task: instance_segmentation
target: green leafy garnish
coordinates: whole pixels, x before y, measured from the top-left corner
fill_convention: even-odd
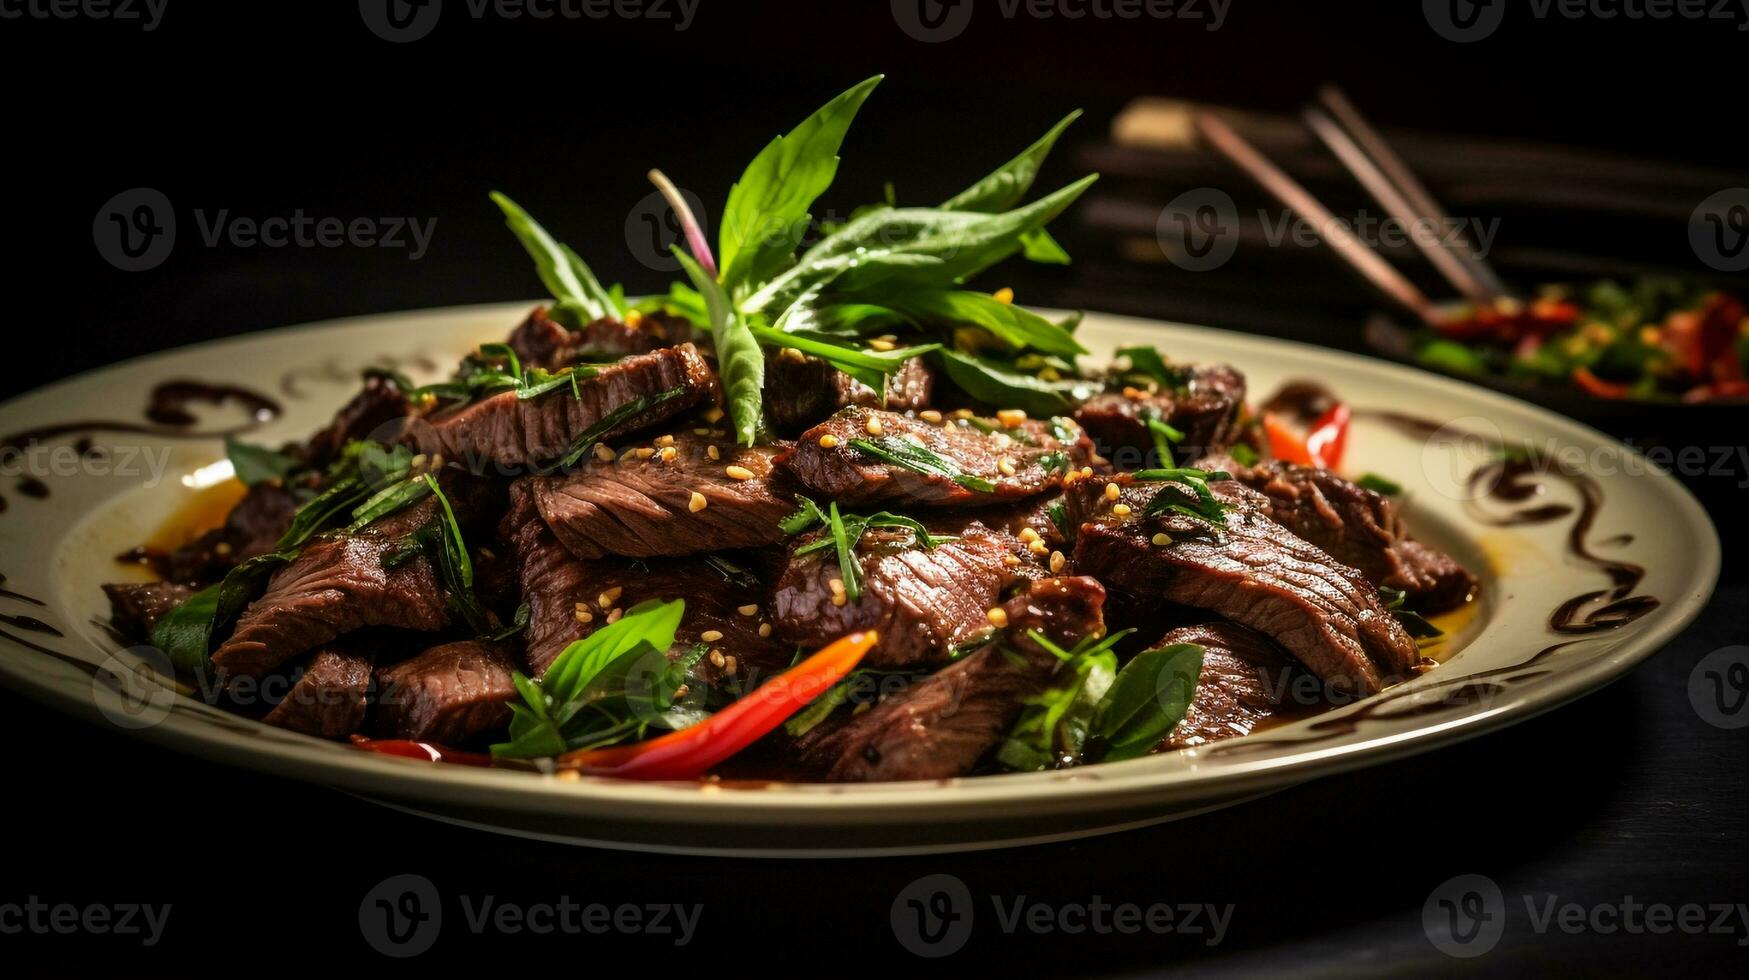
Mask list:
[[[686,388],[678,387],[633,399],[611,410],[596,422],[578,434],[567,451],[547,472],[572,469],[585,455],[591,452],[596,444],[620,426],[657,405],[684,394]]]
[[[1260,456],[1250,445],[1243,443],[1236,443],[1227,450],[1233,460],[1243,466],[1255,466],[1260,460]]]
[[[1434,625],[1422,615],[1406,607],[1407,592],[1386,586],[1381,586],[1378,591],[1385,606],[1412,637],[1418,640],[1436,638],[1444,635],[1444,631]]]
[[[1073,378],[1051,381],[1021,370],[1013,364],[989,356],[968,354],[945,347],[929,355],[932,363],[941,368],[955,384],[973,398],[988,404],[1022,409],[1034,417],[1046,417],[1070,412],[1080,403],[1097,392],[1101,386],[1096,382]]]
[[[941,205],[944,210],[971,211],[988,213],[1010,209],[1021,201],[1031,187],[1044,161],[1063,131],[1083,113],[1076,109],[1058,122],[1042,137],[1018,155],[987,176]],[[1023,236],[1023,254],[1031,261],[1054,264],[1066,264],[1070,258],[1045,230],[1039,229]]]
[[[537,758],[556,756],[575,749],[602,746],[637,736],[651,726],[679,728],[697,718],[675,710],[674,695],[684,680],[687,660],[669,664],[665,655],[672,646],[685,609],[684,600],[643,602],[627,610],[620,619],[569,645],[552,663],[542,679],[534,681],[517,671],[512,677],[521,699],[513,705],[508,741],[491,746],[494,757]],[[632,669],[647,657],[655,667],[649,677],[632,677]]]
[[[355,442],[344,448],[340,458],[328,469],[326,489],[299,508],[276,546],[279,551],[293,550],[300,547],[312,537],[331,526],[339,515],[352,513],[383,490],[392,489],[410,476],[413,453],[404,446],[385,447],[375,443]]]
[[[1208,482],[1231,479],[1231,475],[1223,471],[1207,471],[1194,468],[1183,467],[1135,471],[1132,476],[1137,482],[1167,482],[1171,484],[1156,493],[1144,510],[1145,516],[1157,516],[1174,513],[1221,525],[1227,508],[1212,492]]]
[[[1102,761],[1117,761],[1147,755],[1178,725],[1195,694],[1204,657],[1204,647],[1194,644],[1177,644],[1143,652],[1125,665],[1100,701],[1093,717],[1092,728],[1106,746]]]
[[[773,277],[789,263],[811,220],[809,211],[816,199],[830,187],[837,173],[839,148],[856,113],[883,76],[875,76],[860,83],[827,103],[787,134],[775,138],[757,155],[731,189],[723,213],[718,246],[722,286],[732,294]]]
[[[1369,472],[1361,476],[1356,480],[1356,484],[1365,489],[1387,496],[1394,496],[1402,494],[1403,488],[1400,484],[1380,475]]]
[[[800,534],[817,525],[823,525],[827,531],[820,538],[797,549],[792,556],[800,557],[829,548],[835,549],[846,596],[853,601],[860,599],[860,567],[855,556],[855,550],[863,535],[870,528],[902,529],[910,532],[917,545],[925,550],[931,550],[939,544],[955,538],[931,534],[923,524],[911,518],[883,511],[872,515],[841,514],[834,501],[824,512],[808,497],[798,496],[798,510],[780,521],[780,528],[788,535]]]
[[[1123,357],[1128,357],[1133,369],[1159,384],[1162,389],[1168,391],[1180,390],[1186,387],[1194,376],[1190,369],[1172,366],[1167,363],[1156,348],[1145,346],[1135,346],[1118,349],[1117,354]]]
[[[1156,410],[1150,410],[1145,417],[1145,424],[1153,442],[1158,457],[1162,465],[1170,463],[1173,457],[1172,446],[1185,440],[1185,433],[1167,424]]]
[[[236,478],[247,486],[283,479],[302,465],[299,461],[291,457],[264,447],[243,442],[228,436],[225,440],[226,454],[232,465]]]
[[[794,349],[822,359],[833,367],[884,396],[886,378],[901,369],[907,360],[940,349],[940,344],[929,344],[884,351],[848,347],[816,336],[781,330],[754,323],[749,326],[753,336],[766,346]]]
[[[884,299],[891,308],[916,320],[977,327],[987,331],[996,341],[1012,350],[1034,350],[1071,359],[1089,353],[1068,330],[1024,308],[1000,301],[990,294],[964,290],[917,290],[896,293]]]
[[[165,653],[177,670],[189,674],[202,674],[208,667],[210,653],[215,641],[226,633],[243,609],[262,590],[270,575],[297,557],[296,551],[280,551],[257,556],[241,563],[229,571],[223,580],[197,592],[171,610],[154,627],[150,634],[151,644]]]
[[[535,261],[538,274],[557,303],[550,312],[554,319],[574,328],[604,317],[622,317],[627,313],[623,297],[618,291],[604,288],[587,265],[573,250],[557,241],[524,210],[504,194],[493,191],[490,196],[504,213],[507,225]]]
[[[1087,743],[1095,710],[1117,675],[1116,644],[1132,631],[1123,631],[1100,638],[1086,637],[1067,651],[1034,629],[1027,634],[1030,640],[1054,655],[1063,664],[1058,669],[1059,682],[1041,694],[1026,698],[1020,715],[995,755],[998,762],[1015,771],[1034,771],[1080,760]]]
[[[849,444],[853,449],[886,463],[923,475],[944,478],[966,489],[980,493],[992,493],[996,487],[988,480],[965,472],[956,462],[922,446],[893,436],[883,436],[876,440],[854,439]]]
[[[762,392],[764,384],[764,357],[758,341],[730,302],[723,288],[708,275],[693,258],[676,246],[673,251],[696,288],[704,297],[727,408],[740,445],[750,447],[755,444],[762,422]]]

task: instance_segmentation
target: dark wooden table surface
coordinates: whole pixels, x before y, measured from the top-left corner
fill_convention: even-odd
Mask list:
[[[634,23],[587,23],[551,42],[533,22],[469,21],[456,3],[432,40],[393,48],[362,34],[351,9],[311,14],[309,5],[234,5],[221,23],[172,4],[162,28],[144,37],[113,25],[28,20],[0,25],[0,76],[13,94],[14,151],[1,164],[15,194],[7,285],[21,300],[0,397],[136,353],[320,317],[524,296],[536,285],[482,195],[502,187],[585,248],[604,276],[646,289],[660,284],[619,249],[631,204],[648,193],[642,170],[658,163],[713,202],[760,143],[836,88],[878,69],[895,73],[845,153],[846,209],[895,176],[905,200],[940,200],[1078,104],[1089,141],[1131,93],[1161,91],[1290,111],[1326,71],[1387,123],[1502,133],[1730,163],[1743,148],[1708,122],[1740,77],[1740,35],[1695,25],[1522,25],[1496,45],[1456,46],[1430,36],[1415,5],[1236,5],[1228,28],[1160,35],[1134,24],[987,18],[960,43],[926,47],[895,35],[888,3],[738,7],[738,29],[707,23],[668,39]],[[375,954],[359,930],[360,903],[386,877],[422,874],[446,897],[446,923],[432,952],[400,966],[553,973],[675,970],[673,936],[471,933],[460,902],[701,905],[696,933],[679,955],[709,953],[703,968],[829,975],[887,970],[1070,975],[1181,971],[1272,975],[1459,972],[1740,975],[1749,958],[1749,735],[1710,725],[1689,702],[1689,675],[1706,654],[1749,641],[1749,576],[1735,550],[1748,472],[1693,480],[1728,544],[1722,583],[1701,619],[1648,663],[1596,694],[1499,733],[1389,765],[1329,778],[1183,822],[1084,841],[989,853],[850,861],[751,861],[620,853],[520,840],[443,825],[332,791],[180,757],[0,692],[0,745],[6,745],[8,838],[0,879],[0,956],[37,974],[372,973],[398,965]],[[1022,299],[1191,318],[1350,347],[1365,294],[1227,280],[1155,280],[1095,261],[1102,247],[1067,232],[1079,271],[1011,270]],[[191,211],[245,215],[420,215],[441,221],[429,255],[374,249],[261,249],[202,244]],[[185,220],[183,244],[160,270],[130,275],[105,266],[92,247],[91,216],[115,192],[141,186],[164,190]],[[1087,905],[1209,905],[1232,911],[1221,936],[1004,931],[997,910],[1019,900],[1069,914]],[[896,896],[920,877],[956,876],[975,900],[972,932],[960,953],[933,961],[910,955],[889,919]],[[1477,961],[1449,957],[1430,941],[1424,918],[1464,875],[1483,875],[1499,889],[1499,941]],[[170,904],[163,940],[15,928],[32,900],[81,906]],[[1608,931],[1622,905],[1730,907],[1698,934]],[[38,64],[75,65],[103,96],[47,84]],[[1540,919],[1551,900],[1584,909],[1590,924],[1571,932]],[[1672,445],[1743,443],[1741,431],[1656,433]],[[1618,126],[1620,108],[1652,94],[1665,106]],[[1381,71],[1375,53],[1388,50],[1417,71]],[[1046,182],[1071,176],[1060,159]]]

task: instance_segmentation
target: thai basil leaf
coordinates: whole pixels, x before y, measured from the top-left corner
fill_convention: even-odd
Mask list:
[[[1129,358],[1134,369],[1156,381],[1164,389],[1169,391],[1183,389],[1194,376],[1190,369],[1172,366],[1167,363],[1155,347],[1136,346],[1118,349],[1117,354]]]
[[[1064,130],[1083,113],[1078,108],[1055,124],[1046,134],[1020,154],[978,182],[942,204],[942,209],[990,213],[1008,209],[1021,202],[1032,185],[1045,159]],[[1071,258],[1045,230],[1039,229],[1022,236],[1023,254],[1030,261],[1051,264],[1067,264]]]
[[[1016,351],[1034,350],[1071,359],[1089,353],[1070,333],[1040,316],[1010,303],[1001,302],[990,294],[963,290],[917,290],[895,293],[884,300],[890,307],[917,319],[975,326],[984,329],[1004,345]]]
[[[851,439],[850,446],[860,452],[889,464],[920,474],[945,478],[969,490],[982,493],[993,493],[994,485],[988,480],[965,472],[956,462],[933,451],[909,441],[891,436],[884,436],[877,440]]]
[[[676,245],[673,250],[694,285],[705,298],[726,405],[740,444],[749,447],[755,445],[762,423],[762,398],[765,362],[759,342],[730,302],[722,287],[705,273],[695,260]]]
[[[955,384],[975,399],[993,405],[1023,409],[1034,418],[1071,413],[1075,407],[1098,392],[1101,386],[1097,383],[1083,379],[1048,381],[1015,369],[1012,365],[991,358],[943,348],[930,356]]]
[[[259,593],[272,573],[297,557],[296,551],[280,551],[257,556],[241,563],[229,571],[223,580],[194,594],[163,617],[151,632],[152,644],[165,652],[177,670],[189,673],[199,673],[206,670],[213,642],[227,631],[248,603]]]
[[[248,487],[274,480],[281,480],[302,465],[298,460],[264,447],[242,442],[232,437],[225,437],[226,454],[232,465],[236,478]]]
[[[507,225],[535,261],[537,272],[552,296],[559,302],[549,314],[569,326],[578,327],[591,320],[624,314],[623,304],[617,304],[613,294],[602,286],[589,268],[575,252],[557,241],[523,209],[504,194],[493,191],[490,196],[505,215]]]
[[[862,82],[827,103],[787,134],[775,138],[753,159],[729,193],[720,230],[718,248],[722,286],[731,292],[769,279],[788,263],[810,224],[809,209],[836,177],[839,148],[857,111],[883,76],[876,76]]]
[[[749,330],[760,343],[773,347],[794,349],[822,359],[833,367],[884,396],[886,378],[901,369],[906,361],[940,349],[940,344],[929,344],[884,351],[856,348],[835,343],[827,339],[807,334],[781,330],[754,322],[748,324]]]
[[[1204,648],[1195,644],[1177,644],[1143,652],[1126,664],[1097,706],[1092,722],[1093,731],[1108,744],[1103,761],[1117,761],[1147,755],[1178,725],[1194,696],[1203,663]]]

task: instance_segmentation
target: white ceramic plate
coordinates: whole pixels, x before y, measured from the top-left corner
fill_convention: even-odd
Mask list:
[[[433,764],[376,755],[258,725],[167,687],[146,659],[122,649],[103,627],[108,607],[98,585],[130,576],[113,556],[147,539],[190,506],[224,454],[216,430],[253,425],[249,440],[270,443],[303,437],[326,421],[368,365],[395,366],[420,380],[433,378],[476,343],[501,339],[532,303],[396,314],[279,330],[154,355],[64,382],[0,406],[0,436],[98,418],[162,430],[147,433],[78,426],[40,439],[33,455],[5,450],[0,519],[0,615],[40,621],[0,620],[0,679],[13,688],[76,714],[203,757],[339,788],[446,820],[566,841],[651,850],[806,855],[969,849],[1092,834],[1186,816],[1327,774],[1418,752],[1519,721],[1597,688],[1655,652],[1698,614],[1714,587],[1721,549],[1705,512],[1678,484],[1596,431],[1493,393],[1414,370],[1306,346],[1114,316],[1089,315],[1080,331],[1097,356],[1125,344],[1156,344],[1176,359],[1230,361],[1245,372],[1256,397],[1293,378],[1328,384],[1358,410],[1346,468],[1384,474],[1402,485],[1414,533],[1453,552],[1485,581],[1481,600],[1438,650],[1445,664],[1374,699],[1243,738],[1180,752],[1065,772],[866,786],[641,784]],[[141,415],[155,388],[167,382],[220,380],[264,393],[285,410],[259,426],[234,402],[190,403],[191,425],[166,430]],[[1519,482],[1531,495],[1515,502],[1473,491],[1472,473],[1497,464],[1500,443],[1530,444],[1545,463]],[[1570,612],[1569,620],[1623,621],[1612,627],[1557,633],[1550,615],[1576,596],[1606,593]],[[1631,566],[1645,573],[1616,596],[1609,572]],[[39,477],[47,497],[21,492],[20,467]],[[108,455],[81,457],[74,451],[81,436]],[[1577,532],[1592,558],[1574,555],[1569,540]]]

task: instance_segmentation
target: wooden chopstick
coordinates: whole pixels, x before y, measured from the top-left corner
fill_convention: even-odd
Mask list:
[[[1320,109],[1309,108],[1302,115],[1310,128],[1391,217],[1403,225],[1408,237],[1455,288],[1473,303],[1490,305],[1495,297],[1446,243],[1443,231],[1452,226],[1441,218],[1416,212],[1410,202],[1357,143]],[[1424,221],[1432,221],[1437,230],[1431,239],[1416,232],[1416,227]]]
[[[1371,249],[1350,235],[1333,236],[1327,233],[1338,224],[1336,216],[1296,181],[1277,167],[1223,121],[1209,112],[1196,110],[1193,117],[1198,131],[1203,139],[1256,181],[1285,206],[1313,224],[1314,229],[1327,244],[1380,292],[1426,324],[1438,325],[1439,317],[1433,304],[1417,287]]]
[[[1320,87],[1318,98],[1323,107],[1339,122],[1365,155],[1399,192],[1416,214],[1443,222],[1449,222],[1446,213],[1413,171],[1377,129],[1370,124],[1341,89],[1332,83]],[[1513,293],[1488,262],[1476,253],[1473,243],[1459,230],[1459,241],[1448,250],[1466,265],[1471,280],[1477,282],[1490,299],[1508,297]]]

